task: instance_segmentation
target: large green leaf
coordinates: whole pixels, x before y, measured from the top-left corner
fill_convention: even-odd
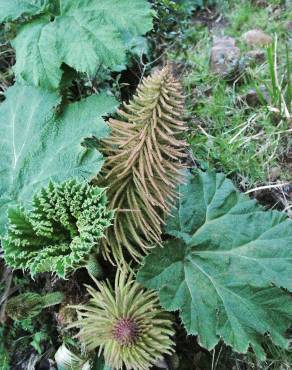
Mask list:
[[[20,29],[12,44],[16,51],[16,59],[15,72],[19,80],[23,80],[30,84],[56,90],[59,85],[62,73],[60,68],[63,62],[79,71],[91,74],[95,73],[99,65],[103,65],[115,69],[125,62],[126,51],[130,44],[128,40],[144,34],[152,28],[152,19],[150,6],[146,0],[74,0],[61,0],[58,10],[50,11],[46,8],[39,17],[27,21]]]
[[[0,23],[15,20],[22,16],[29,16],[36,15],[49,9],[51,0],[0,0]]]
[[[164,248],[157,248],[145,259],[145,263],[138,274],[138,280],[148,288],[159,290],[161,304],[168,310],[180,310],[181,317],[188,333],[198,335],[200,344],[209,349],[213,348],[221,338],[238,352],[246,352],[250,344],[259,357],[265,357],[261,344],[264,333],[269,333],[273,341],[279,346],[286,347],[287,343],[283,335],[291,319],[292,313],[290,296],[282,288],[292,289],[292,222],[282,213],[275,211],[265,211],[246,196],[236,191],[231,181],[227,180],[224,175],[212,173],[200,173],[189,178],[189,182],[179,188],[180,198],[178,206],[168,221],[166,231],[176,238],[164,243]]]
[[[50,89],[57,89],[62,77],[62,71],[60,67],[61,63],[61,59],[56,51],[48,41],[55,42],[51,39],[55,36],[51,33],[45,33],[49,20],[49,16],[44,16],[27,23],[22,26],[17,36],[13,41],[12,44],[16,51],[16,62],[14,70],[19,82],[20,81],[26,82],[32,85],[39,86]]]
[[[59,101],[59,97],[55,94],[32,87],[16,85],[8,89],[5,100],[0,106],[0,232],[3,233],[7,218],[7,208],[14,203],[29,201],[33,193],[41,187],[46,186],[51,181],[59,182],[72,177],[81,180],[93,177],[100,169],[103,162],[102,156],[98,151],[82,146],[81,142],[87,137],[104,137],[107,133],[107,126],[101,117],[115,109],[117,103],[114,99],[103,94],[95,95],[76,103],[69,105],[58,119],[54,118],[53,109]]]

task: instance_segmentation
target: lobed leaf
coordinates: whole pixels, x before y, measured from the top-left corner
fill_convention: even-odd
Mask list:
[[[150,6],[146,0],[137,0],[133,2],[129,0],[80,0],[73,1],[69,0],[62,0],[59,6],[52,6],[49,13],[47,8],[42,13],[43,7],[36,13],[41,15],[29,20],[21,26],[17,35],[12,44],[16,51],[16,63],[14,69],[18,80],[22,80],[30,84],[50,89],[58,89],[62,74],[61,65],[65,63],[80,72],[94,74],[101,64],[116,70],[125,62],[126,52],[130,46],[128,39],[133,39],[144,34],[152,28],[152,18]],[[3,13],[8,12],[4,5]]]
[[[51,0],[1,0],[0,5],[0,23],[5,22],[17,20],[19,18],[25,16],[32,16],[44,12],[49,9]]]
[[[188,333],[198,335],[200,344],[209,349],[214,348],[221,338],[237,352],[246,352],[250,344],[260,358],[265,357],[261,344],[264,334],[268,333],[277,345],[287,348],[287,342],[283,334],[291,321],[291,297],[281,288],[292,289],[291,271],[292,251],[292,222],[282,213],[275,211],[265,211],[252,200],[237,191],[230,180],[221,174],[201,172],[189,179],[187,184],[179,187],[180,197],[178,208],[174,209],[168,221],[166,230],[168,234],[173,235],[175,239],[165,242],[163,249],[157,248],[145,259],[145,263],[138,273],[138,281],[149,288],[159,290],[160,300],[163,307],[171,311],[178,310]]]
[[[58,103],[60,99],[57,94],[33,87],[16,85],[7,90],[6,99],[0,106],[0,154],[1,158],[0,169],[0,233],[4,232],[7,219],[7,210],[9,206],[17,203],[30,201],[33,193],[51,181],[59,182],[74,176],[77,180],[90,179],[100,170],[103,162],[101,153],[92,148],[80,145],[85,138],[93,136],[99,138],[106,136],[108,129],[104,121],[101,117],[115,109],[116,105],[116,100],[103,94],[95,95],[67,106],[62,115],[56,119],[53,109]]]

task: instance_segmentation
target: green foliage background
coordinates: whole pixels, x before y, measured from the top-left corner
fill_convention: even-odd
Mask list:
[[[290,129],[286,120],[276,124],[274,118],[262,105],[255,110],[258,119],[254,131],[261,130],[261,141],[253,141],[254,129],[239,132],[242,123],[255,113],[247,107],[238,107],[235,94],[243,94],[248,87],[254,87],[254,81],[270,83],[268,74],[263,70],[247,66],[239,87],[217,78],[209,70],[210,33],[205,26],[192,24],[195,10],[214,5],[215,1],[191,0],[162,0],[149,2],[145,0],[98,0],[67,0],[3,0],[0,6],[1,37],[4,28],[16,53],[16,63],[13,68],[16,82],[5,91],[5,100],[0,107],[0,232],[2,243],[7,233],[7,215],[18,207],[19,215],[9,222],[17,235],[9,264],[16,268],[27,268],[32,273],[52,271],[64,279],[67,273],[84,266],[93,247],[98,251],[100,246],[95,239],[87,249],[80,243],[72,259],[67,259],[59,239],[63,234],[52,227],[50,241],[58,241],[52,257],[46,248],[49,240],[42,240],[43,251],[35,251],[42,268],[24,260],[19,250],[21,244],[40,237],[40,227],[32,231],[28,239],[24,215],[30,214],[33,195],[53,181],[57,184],[72,178],[83,184],[92,181],[101,168],[104,160],[98,149],[99,140],[110,134],[104,117],[115,112],[118,104],[111,91],[99,92],[114,79],[118,89],[122,70],[126,68],[131,54],[140,57],[138,78],[163,59],[169,58],[189,69],[183,84],[188,96],[188,113],[191,119],[198,118],[211,125],[194,126],[188,138],[194,158],[187,159],[205,170],[212,167],[241,178],[241,187],[251,187],[267,179],[267,171],[284,157],[290,141],[284,135]],[[196,171],[195,175],[187,175],[188,183],[179,187],[180,198],[166,225],[162,250],[158,246],[146,258],[138,273],[138,281],[146,287],[157,291],[162,306],[169,311],[177,311],[189,336],[185,335],[178,319],[176,323],[180,367],[188,369],[195,362],[193,353],[201,345],[212,353],[212,368],[217,348],[221,347],[231,357],[241,356],[234,352],[246,354],[239,361],[251,359],[252,364],[263,362],[266,355],[288,356],[287,329],[291,321],[291,263],[292,223],[283,212],[266,211],[254,201],[237,191],[231,181],[220,173]],[[262,27],[271,34],[278,33],[281,41],[286,38],[285,18],[276,18],[273,6],[282,7],[284,1],[272,0],[266,8],[257,6],[257,2],[227,1],[217,2],[218,10],[232,3],[233,11],[226,15],[228,32],[238,36],[252,27]],[[44,343],[51,345],[67,337],[62,332],[57,340],[50,332],[57,319],[48,312],[43,330],[41,319],[14,321],[4,344],[4,331],[0,331],[0,367],[9,369],[7,342],[13,343],[9,350],[14,353],[20,336],[21,354],[27,354],[31,345],[39,355],[44,351]],[[151,30],[153,15],[155,19],[155,30],[148,38],[150,64],[146,63],[142,51],[148,49],[143,35]],[[100,356],[95,363],[96,369],[109,369]],[[116,269],[106,263],[106,276],[112,279]],[[87,228],[95,227],[95,209]],[[50,223],[40,217],[40,225],[46,229]],[[83,282],[82,272],[78,277],[75,287]],[[260,149],[263,142],[269,145],[263,154]],[[13,81],[10,71],[4,85]],[[72,211],[71,227],[77,220]],[[124,84],[133,85],[137,84],[129,79]],[[58,213],[57,206],[49,210]],[[199,346],[192,336],[197,335]],[[132,263],[134,271],[139,267]],[[283,169],[281,177],[287,176]]]

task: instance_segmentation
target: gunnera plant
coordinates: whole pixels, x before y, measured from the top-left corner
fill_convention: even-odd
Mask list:
[[[114,214],[115,213],[107,208],[107,200],[104,189],[84,183],[79,183],[74,180],[69,180],[60,184],[50,183],[47,188],[43,188],[32,200],[32,210],[26,211],[22,208],[10,208],[8,213],[9,219],[8,234],[3,243],[4,257],[7,264],[13,268],[28,269],[32,276],[41,272],[54,272],[64,279],[69,272],[86,265],[89,260],[92,265],[90,254],[98,252],[100,242],[104,235],[106,229],[111,225]]]
[[[43,295],[33,292],[28,292],[19,295],[8,300],[6,307],[6,314],[14,320],[22,320],[26,319],[31,318],[38,315],[43,309],[59,304],[63,301],[64,297],[63,293],[59,292],[54,292]]]
[[[124,365],[126,369],[146,370],[162,359],[164,354],[172,353],[173,342],[171,337],[174,333],[172,326],[171,316],[160,308],[157,295],[152,291],[146,291],[133,279],[133,275],[122,271],[117,272],[114,289],[109,282],[101,282],[95,281],[99,291],[90,286],[86,286],[91,298],[86,305],[75,306],[78,313],[78,320],[68,328],[79,328],[78,338],[83,342],[89,351],[99,348],[99,354],[103,353],[107,365],[113,369],[122,369]]]
[[[163,70],[158,70],[148,77],[143,79],[139,86],[136,94],[128,104],[124,104],[124,110],[117,110],[121,119],[110,119],[109,124],[112,131],[111,136],[103,141],[103,145],[101,149],[107,158],[101,176],[101,184],[109,186],[108,195],[110,208],[118,210],[113,225],[106,233],[105,246],[105,254],[109,259],[111,251],[117,262],[121,261],[123,254],[123,249],[126,248],[133,258],[139,261],[143,253],[144,253],[155,244],[161,243],[161,227],[176,197],[176,187],[181,178],[182,161],[185,156],[186,143],[182,138],[182,133],[187,129],[182,119],[184,102],[181,86],[172,74],[170,67],[166,66]]]

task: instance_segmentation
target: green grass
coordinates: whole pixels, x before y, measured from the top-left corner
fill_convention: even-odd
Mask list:
[[[285,132],[288,128],[287,123],[283,121],[279,124],[275,125],[266,109],[250,109],[245,107],[239,108],[236,103],[236,99],[233,89],[229,86],[221,82],[213,90],[213,94],[209,97],[202,97],[197,103],[193,110],[195,117],[192,127],[192,132],[189,139],[193,152],[195,158],[203,168],[214,167],[228,174],[238,175],[241,180],[241,185],[247,188],[253,187],[261,183],[269,181],[271,169],[275,168],[278,164],[278,160],[282,153],[283,144],[285,143]],[[282,173],[282,177],[285,178],[285,173]]]
[[[188,138],[192,156],[202,168],[214,168],[232,176],[246,190],[261,185],[269,184],[275,180],[286,181],[291,177],[286,166],[282,165],[289,145],[289,138],[291,134],[288,121],[277,116],[269,110],[267,102],[262,99],[260,104],[255,107],[248,106],[245,102],[239,103],[246,92],[252,89],[260,91],[262,85],[271,86],[271,76],[268,63],[261,65],[251,65],[246,62],[245,53],[248,49],[239,36],[244,32],[258,26],[269,32],[281,29],[282,20],[287,18],[288,11],[282,13],[274,20],[271,4],[265,8],[254,7],[250,1],[236,3],[229,9],[226,15],[229,21],[228,27],[224,29],[224,34],[234,37],[242,52],[242,64],[246,63],[242,75],[233,81],[225,81],[221,78],[214,75],[210,69],[210,52],[212,45],[212,36],[207,27],[189,25],[192,40],[184,39],[184,45],[180,44],[168,53],[169,58],[183,65],[185,70],[183,82],[187,97],[187,112],[189,119],[190,133]],[[283,66],[286,56],[286,50],[284,40],[280,31],[278,63]],[[273,175],[277,172],[277,178]]]
[[[258,7],[254,5],[254,2],[247,0],[245,1],[233,1],[233,6],[229,8],[229,12],[226,13],[226,17],[229,23],[226,29],[226,32],[234,36],[239,36],[251,29],[261,29],[271,35],[276,33],[280,36],[284,36],[286,34],[285,21],[291,19],[291,7],[285,12],[277,12],[275,7],[280,6],[283,1],[279,0],[268,0],[269,5],[264,7]]]

